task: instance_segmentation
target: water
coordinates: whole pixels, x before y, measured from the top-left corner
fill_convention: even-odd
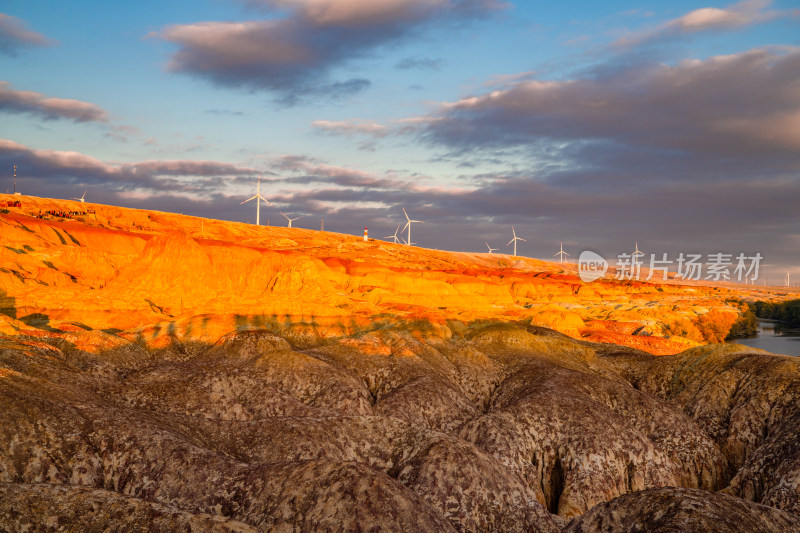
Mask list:
[[[740,344],[769,351],[773,353],[795,356],[800,356],[800,330],[781,329],[780,324],[773,320],[759,319],[759,332],[756,336],[735,339],[727,342]]]

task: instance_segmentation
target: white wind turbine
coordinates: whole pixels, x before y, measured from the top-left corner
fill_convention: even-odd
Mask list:
[[[400,229],[400,225],[398,225],[393,235],[384,237],[386,239],[393,239],[393,242],[396,243],[400,240],[402,240],[398,237],[398,233]]]
[[[288,222],[288,226],[287,227],[291,228],[292,226],[292,222],[299,219],[303,217],[302,215],[298,217],[292,218],[291,218],[281,211],[281,214],[286,218]]]
[[[82,203],[84,203],[84,201],[86,193],[89,190],[85,190],[82,196],[78,198],[73,197],[72,199],[80,201]]]
[[[514,228],[512,224],[512,229],[513,237],[511,241],[507,244],[507,246],[511,245],[513,242],[514,246],[514,256],[517,256],[517,246],[516,241],[520,240],[521,241],[526,242],[526,240],[517,236],[516,235]]]
[[[498,249],[491,248],[486,241],[485,244],[487,247],[489,251],[487,252],[490,254],[494,252],[492,251],[497,251]]]
[[[564,257],[569,257],[569,254],[564,251],[563,248],[563,241],[561,242],[560,251],[556,254],[554,254],[554,256],[558,256],[560,258],[560,262],[563,263],[564,261]]]
[[[406,244],[409,245],[415,244],[411,241],[411,224],[414,223],[424,223],[423,221],[413,220],[409,218],[407,213],[403,207],[403,211],[407,219],[407,224],[403,227],[404,231],[408,227],[408,236]]]
[[[638,249],[638,241],[636,241],[635,246],[635,250],[631,255],[631,257],[635,258],[636,257],[646,255]]]
[[[257,207],[257,216],[256,225],[260,225],[260,206],[262,200],[271,206],[272,204],[265,198],[260,194],[260,175],[258,179],[257,189],[257,193],[252,197],[240,203],[240,205],[248,202],[255,199]]]

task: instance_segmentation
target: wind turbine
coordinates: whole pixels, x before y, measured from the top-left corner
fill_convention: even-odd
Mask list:
[[[294,218],[291,218],[282,212],[281,213],[288,221],[288,226],[286,226],[290,228],[292,227],[292,223],[293,221],[303,217],[302,215],[298,217]]]
[[[513,225],[512,226],[513,239],[507,244],[507,246],[511,245],[513,242],[514,246],[514,256],[517,256],[517,246],[516,241],[520,240],[524,242],[526,242],[526,240],[517,236],[516,235]]]
[[[631,255],[631,257],[635,258],[636,257],[646,255],[638,249],[638,241],[636,241],[635,246],[635,250]]]
[[[424,223],[423,221],[413,220],[408,217],[407,213],[403,207],[403,211],[407,219],[407,224],[403,227],[404,231],[408,227],[408,238],[406,244],[409,245],[415,244],[411,242],[411,224],[414,223]]]
[[[82,196],[78,198],[73,197],[72,199],[80,201],[82,203],[84,203],[85,195],[87,191],[88,190],[85,190]]]
[[[560,258],[560,262],[563,263],[564,261],[564,257],[568,257],[569,255],[568,253],[564,252],[563,247],[563,241],[561,242],[560,251],[556,254],[554,254],[554,256],[558,256]]]
[[[489,251],[487,252],[490,254],[494,252],[492,251],[497,251],[497,249],[491,248],[486,241],[485,244],[487,247]]]
[[[388,239],[393,239],[393,243],[397,243],[399,239],[402,240],[397,235],[400,229],[400,225],[398,225],[396,229],[396,230],[392,236],[387,236],[383,238]]]
[[[258,179],[257,190],[257,194],[250,198],[240,203],[240,205],[248,202],[255,199],[257,203],[256,202],[257,208],[257,216],[256,225],[260,225],[260,205],[262,200],[271,206],[272,204],[265,198],[260,194],[260,175]]]

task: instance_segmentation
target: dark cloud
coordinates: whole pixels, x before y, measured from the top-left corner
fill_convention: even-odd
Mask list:
[[[687,61],[675,65],[651,64],[622,69],[598,70],[596,76],[560,81],[531,80],[512,84],[507,88],[444,105],[438,114],[428,117],[426,137],[451,148],[472,149],[477,146],[510,146],[529,145],[545,140],[558,143],[595,141],[612,142],[625,146],[687,154],[699,154],[721,158],[786,158],[795,163],[800,152],[800,130],[796,127],[800,116],[800,93],[790,88],[800,83],[800,48],[758,49],[734,55]]]
[[[41,34],[27,29],[26,24],[22,20],[12,16],[0,12],[0,53],[15,57],[21,49],[40,46],[49,46],[56,43]]]
[[[36,92],[28,91],[21,91],[12,89],[10,83],[5,81],[0,81],[0,111],[12,113],[28,113],[48,120],[63,119],[79,122],[108,122],[108,113],[97,105],[77,100],[48,97]]]
[[[440,24],[479,17],[505,6],[497,0],[459,0],[444,2],[440,0],[375,0],[368,2],[349,0],[265,0],[245,2],[252,7],[258,7],[269,13],[273,18],[240,22],[209,22],[170,26],[157,34],[160,38],[177,44],[179,48],[168,64],[168,70],[194,75],[220,86],[272,91],[278,94],[280,101],[291,104],[301,96],[335,95],[339,97],[363,90],[369,86],[369,80],[356,78],[344,81],[329,81],[329,74],[332,69],[374,52],[382,46],[413,38],[416,31],[429,24]]]
[[[20,176],[25,176],[31,186],[30,194],[48,196],[53,194],[50,187],[55,184],[101,185],[111,191],[123,191],[138,190],[153,194],[165,192],[178,193],[212,194],[216,188],[222,188],[225,183],[222,178],[232,176],[254,176],[259,172],[255,169],[222,162],[186,160],[146,161],[131,163],[111,163],[77,152],[32,149],[10,140],[0,139],[0,167],[18,166]]]

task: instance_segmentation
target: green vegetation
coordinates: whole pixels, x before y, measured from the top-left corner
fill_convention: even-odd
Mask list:
[[[30,246],[26,244],[22,246],[24,247],[23,248],[28,251],[34,251],[34,249]]]
[[[20,249],[14,248],[10,246],[6,246],[4,247],[16,253],[17,254],[24,254],[28,253],[23,249]]]
[[[760,318],[771,319],[781,322],[784,326],[792,328],[800,327],[800,299],[796,299],[780,303],[759,301],[752,305],[756,315]]]
[[[730,310],[711,309],[708,313],[702,315],[693,320],[680,318],[662,326],[664,335],[670,336],[675,335],[706,344],[713,343],[720,343],[733,338],[754,335],[758,330],[758,323],[755,313],[745,302],[738,300],[730,300],[726,303],[732,304],[739,308],[738,316]]]
[[[758,321],[756,315],[752,309],[748,308],[738,319],[731,328],[726,338],[729,339],[754,335],[758,332]]]

